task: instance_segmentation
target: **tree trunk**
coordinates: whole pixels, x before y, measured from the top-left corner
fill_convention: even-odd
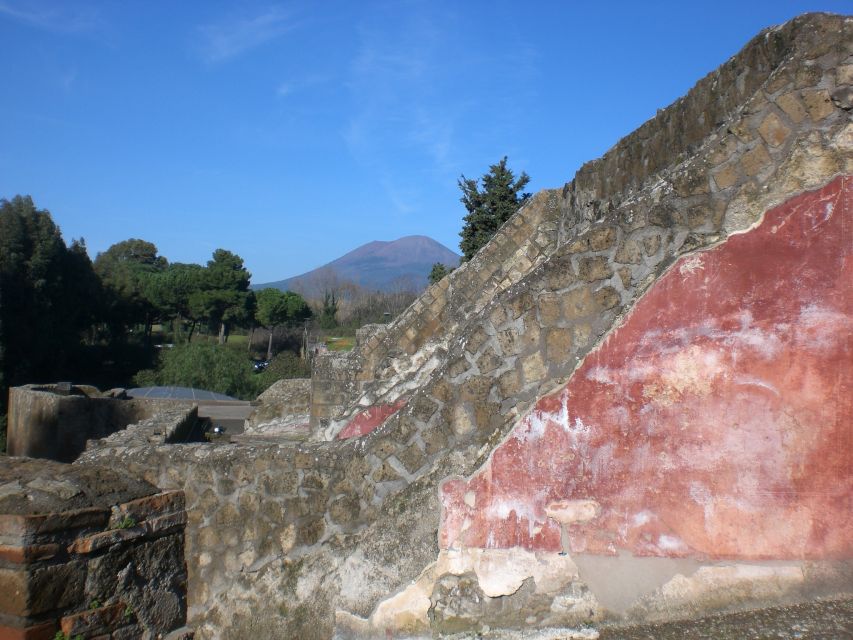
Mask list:
[[[191,343],[193,334],[196,327],[197,321],[198,320],[193,319],[191,324],[190,326],[189,333],[187,341],[187,345]]]
[[[273,330],[271,328],[270,330],[268,344],[267,354],[266,358],[268,361],[272,359],[272,354]]]
[[[227,340],[227,332],[226,323],[222,322],[221,321],[220,326],[218,344],[223,345]]]
[[[255,329],[254,325],[250,327],[250,331],[247,342],[247,352],[251,352],[253,337]]]

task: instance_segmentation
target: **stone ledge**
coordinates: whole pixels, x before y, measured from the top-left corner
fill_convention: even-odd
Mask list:
[[[0,624],[0,640],[54,640],[57,627],[56,622],[48,622],[23,628],[19,628]]]
[[[72,529],[78,529],[90,527],[103,528],[108,521],[109,513],[107,509],[95,507],[86,508],[58,513],[32,515],[0,514],[0,537],[19,537],[28,538],[37,535]]]
[[[120,602],[115,604],[79,612],[63,617],[60,622],[61,630],[69,639],[79,634],[87,638],[104,634],[109,634],[119,628],[132,624],[133,615],[129,608],[124,603]]]

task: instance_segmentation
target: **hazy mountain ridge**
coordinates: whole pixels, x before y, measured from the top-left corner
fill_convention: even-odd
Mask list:
[[[409,288],[420,292],[428,283],[427,277],[434,263],[439,262],[451,267],[458,265],[460,256],[435,240],[426,236],[414,235],[391,241],[374,241],[367,243],[328,263],[305,273],[278,281],[253,285],[252,289],[275,288],[283,290],[302,290],[310,293],[312,289],[322,289],[330,280],[351,281],[368,290],[389,291]]]

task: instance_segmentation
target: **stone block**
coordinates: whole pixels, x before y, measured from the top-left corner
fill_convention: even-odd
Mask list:
[[[559,323],[562,317],[562,312],[560,298],[559,294],[551,293],[543,293],[537,299],[539,310],[539,321],[544,326],[553,326]]]
[[[590,346],[592,335],[592,326],[588,323],[578,323],[573,326],[573,342],[579,352]]]
[[[460,357],[451,362],[448,367],[448,374],[450,378],[454,378],[462,374],[467,371],[470,367],[470,363],[464,358]]]
[[[0,640],[54,640],[57,627],[57,623],[52,621],[24,627],[7,626],[0,622]]]
[[[823,89],[816,89],[814,90],[805,90],[801,92],[802,98],[808,113],[813,122],[817,122],[829,116],[834,110],[829,92]]]
[[[795,92],[791,92],[777,97],[775,101],[779,108],[795,123],[801,123],[807,115],[805,108]]]
[[[329,517],[334,523],[344,525],[352,524],[358,517],[360,512],[360,503],[357,495],[350,495],[337,498],[331,502],[329,509]]]
[[[0,514],[0,536],[8,536],[28,539],[34,536],[68,530],[87,528],[102,529],[107,523],[109,516],[109,509],[92,507],[58,513],[30,515]]]
[[[739,181],[739,174],[737,165],[733,164],[727,164],[712,174],[715,183],[718,189],[722,190],[731,187]]]
[[[438,408],[438,406],[434,401],[423,395],[417,395],[410,404],[411,414],[415,419],[425,423],[434,415]]]
[[[400,476],[394,468],[385,460],[375,471],[372,475],[373,480],[376,482],[380,482],[393,481],[401,479]]]
[[[315,544],[321,540],[325,531],[325,523],[323,517],[313,517],[305,520],[298,524],[296,530],[296,544],[302,546],[310,546]]]
[[[195,636],[194,630],[187,626],[183,626],[179,628],[171,631],[164,636],[163,635],[163,640],[193,640]],[[115,640],[119,640],[121,639],[115,638]]]
[[[424,451],[429,456],[433,455],[446,448],[448,444],[448,437],[443,429],[435,428],[431,429],[428,429],[421,433],[421,439],[424,444]]]
[[[628,238],[617,251],[614,257],[615,262],[623,264],[639,264],[642,260],[643,250],[642,241],[637,238]]]
[[[521,366],[524,379],[527,384],[540,381],[546,376],[547,370],[541,352],[536,352],[523,360]]]
[[[506,308],[502,305],[497,305],[489,312],[489,320],[493,327],[497,328],[506,323],[509,318]]]
[[[767,144],[773,147],[777,147],[782,145],[790,134],[790,130],[775,113],[770,113],[763,120],[758,129],[761,136]]]
[[[492,347],[488,347],[477,361],[477,365],[481,374],[486,374],[498,368],[502,362],[500,358]]]
[[[426,456],[418,444],[413,444],[397,454],[397,458],[411,475],[422,467],[426,460]]]
[[[596,256],[594,257],[588,257],[579,259],[578,264],[578,277],[583,280],[589,282],[608,278],[612,276],[613,272],[605,256]]]
[[[519,336],[517,331],[513,329],[509,329],[498,332],[497,337],[497,341],[503,355],[506,356],[517,354],[519,350]]]
[[[509,301],[506,306],[509,313],[512,319],[516,319],[534,307],[533,297],[529,292],[525,291],[517,295]]]
[[[79,635],[89,638],[103,634],[109,635],[112,631],[126,625],[132,619],[132,610],[122,603],[115,604],[87,610],[65,616],[61,619],[60,624],[62,630],[69,639]]]
[[[298,488],[298,475],[294,472],[282,470],[276,470],[276,472],[265,474],[259,481],[259,485],[267,496],[283,496],[295,494]]]
[[[632,277],[632,270],[628,267],[622,267],[617,271],[623,286],[626,290],[630,289],[631,285]]]
[[[840,86],[847,85],[853,85],[853,64],[846,64],[840,65],[836,68],[836,85]]]
[[[591,290],[590,286],[583,286],[563,294],[562,299],[562,305],[563,317],[567,320],[572,321],[578,318],[585,317],[597,312],[598,308]]]
[[[568,328],[554,328],[548,330],[546,334],[546,354],[548,362],[564,363],[568,360],[572,352],[572,330]]]
[[[316,472],[308,472],[306,471],[303,476],[301,483],[301,488],[305,490],[314,491],[318,491],[325,490],[328,486],[328,478],[321,474]],[[393,442],[386,441],[386,444],[390,446],[393,452]]]
[[[759,143],[751,150],[743,154],[740,163],[740,167],[744,174],[750,177],[758,175],[766,166],[770,164],[771,160],[764,145]]]
[[[110,526],[115,526],[127,518],[131,518],[138,523],[149,518],[185,510],[185,500],[183,491],[176,490],[163,492],[150,496],[145,497],[126,503],[114,506],[111,513]]]
[[[521,391],[521,377],[515,369],[511,369],[508,371],[504,371],[498,379],[498,387],[501,392],[501,396],[505,398],[512,398]]]
[[[32,617],[50,611],[75,605],[83,599],[86,574],[86,565],[79,561],[73,561],[68,563],[38,567],[29,566],[12,569],[0,568],[0,583],[3,587],[0,591],[0,614],[17,617]]]
[[[309,469],[314,467],[316,463],[315,461],[315,457],[308,453],[298,450],[294,456],[293,464],[296,469]]]
[[[477,353],[485,342],[487,341],[489,336],[486,334],[482,327],[477,327],[470,335],[466,343],[466,351],[473,355]]]
[[[383,460],[393,454],[396,448],[395,442],[389,438],[384,438],[373,444],[370,451],[380,459]]]
[[[51,559],[63,551],[63,546],[53,543],[45,544],[27,545],[21,546],[0,544],[0,563],[15,564],[27,564],[38,561]]]
[[[587,245],[589,250],[595,252],[604,251],[611,248],[615,244],[617,237],[617,230],[613,227],[601,227],[591,230],[586,236]]]
[[[557,290],[566,288],[572,285],[577,281],[571,261],[568,257],[563,257],[558,259],[552,260],[545,275],[548,288],[551,290]]]
[[[658,234],[654,234],[643,238],[643,244],[646,256],[651,256],[655,255],[658,251],[660,247],[661,241],[661,236]]]
[[[839,87],[834,90],[831,95],[831,100],[835,106],[846,111],[853,109],[853,87],[849,86],[842,87]]]
[[[593,295],[595,302],[601,310],[608,310],[618,305],[621,300],[619,293],[612,287],[607,286],[597,290]]]
[[[706,203],[700,205],[689,207],[679,212],[676,217],[678,222],[689,229],[694,230],[702,227],[709,223],[713,217],[713,213]]]

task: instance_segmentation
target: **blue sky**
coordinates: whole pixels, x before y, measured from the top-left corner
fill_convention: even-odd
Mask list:
[[[738,51],[759,30],[810,10],[851,13],[852,1],[583,2],[425,1],[223,2],[116,2],[0,0],[0,198],[29,193],[40,207],[49,209],[67,239],[85,237],[91,257],[116,242],[136,236],[153,242],[170,261],[204,263],[218,246],[241,254],[256,283],[284,278],[314,268],[364,243],[415,234],[428,235],[457,251],[463,210],[456,182],[461,173],[475,178],[506,154],[512,169],[529,173],[531,191],[563,185],[585,161],[595,158]]]

